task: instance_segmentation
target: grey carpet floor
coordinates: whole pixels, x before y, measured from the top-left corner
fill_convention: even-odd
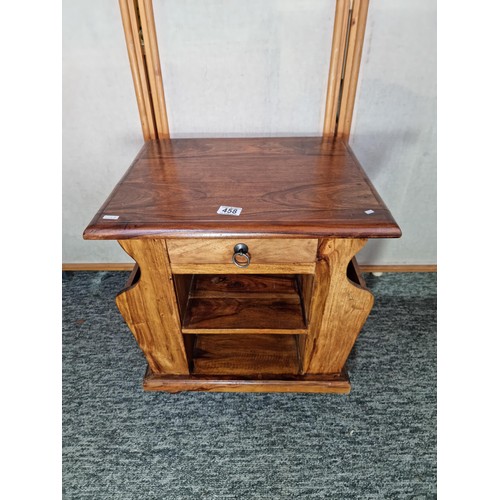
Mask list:
[[[367,275],[367,283],[375,296],[375,306],[347,363],[353,389],[349,395],[293,394],[144,393],[141,386],[146,361],[114,304],[114,296],[125,284],[127,272],[76,272],[63,275],[63,499],[340,499],[436,499],[436,274],[422,273]]]

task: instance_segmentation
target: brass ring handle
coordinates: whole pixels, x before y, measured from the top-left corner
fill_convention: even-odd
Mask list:
[[[248,267],[250,264],[250,260],[251,260],[248,247],[245,243],[240,243],[234,246],[234,253],[232,257],[232,261],[237,267],[244,268]],[[238,258],[243,259],[243,261],[238,259]]]

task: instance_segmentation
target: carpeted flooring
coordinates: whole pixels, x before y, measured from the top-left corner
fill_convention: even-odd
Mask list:
[[[144,393],[141,386],[146,361],[114,304],[114,296],[125,284],[127,272],[76,272],[63,274],[63,499],[149,499],[423,499],[436,498],[436,275],[428,273],[385,274],[380,277],[366,276],[368,285],[375,296],[375,306],[347,363],[353,391],[348,395],[294,394]]]

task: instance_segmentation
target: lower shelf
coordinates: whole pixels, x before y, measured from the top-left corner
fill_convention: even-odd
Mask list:
[[[302,370],[299,349],[299,339],[308,333],[307,325],[314,282],[311,277],[298,275],[174,275],[182,326],[182,330],[189,366],[190,375],[155,374],[148,368],[142,385],[146,391],[163,391],[174,393],[185,391],[231,392],[279,392],[334,393],[345,394],[350,392],[351,387],[346,370],[332,374],[301,374]],[[356,266],[353,261],[348,268],[348,278],[356,284],[362,286]]]
[[[336,374],[314,374],[300,375],[300,364],[297,346],[299,335],[261,334],[241,334],[235,335],[213,334],[186,335],[190,343],[189,353],[191,374],[186,376],[159,374],[154,374],[148,369],[144,378],[143,386],[146,391],[165,391],[173,393],[185,391],[236,392],[296,392],[319,393],[350,393],[349,379],[346,371]]]
[[[296,336],[261,334],[250,335],[198,334],[195,338],[192,353],[192,368],[191,373],[195,375],[251,375],[256,378],[266,375],[297,375],[300,369],[298,357]]]
[[[187,391],[220,392],[282,392],[291,393],[295,392],[310,393],[333,393],[346,394],[350,392],[351,387],[348,376],[344,370],[341,374],[326,375],[290,375],[274,376],[270,375],[260,378],[230,375],[222,376],[198,375],[183,376],[161,375],[153,375],[148,367],[143,383],[143,388],[147,391],[164,391],[172,393]]]

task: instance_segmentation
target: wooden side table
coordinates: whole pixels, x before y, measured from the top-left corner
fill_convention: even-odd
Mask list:
[[[157,140],[146,143],[134,162],[84,232],[84,239],[115,239],[137,263],[124,290],[115,301],[149,363],[144,380],[145,390],[185,391],[320,392],[348,393],[351,387],[344,364],[373,305],[373,296],[367,289],[356,264],[355,255],[370,238],[399,238],[401,231],[351,151],[341,140],[310,138],[195,139]]]

